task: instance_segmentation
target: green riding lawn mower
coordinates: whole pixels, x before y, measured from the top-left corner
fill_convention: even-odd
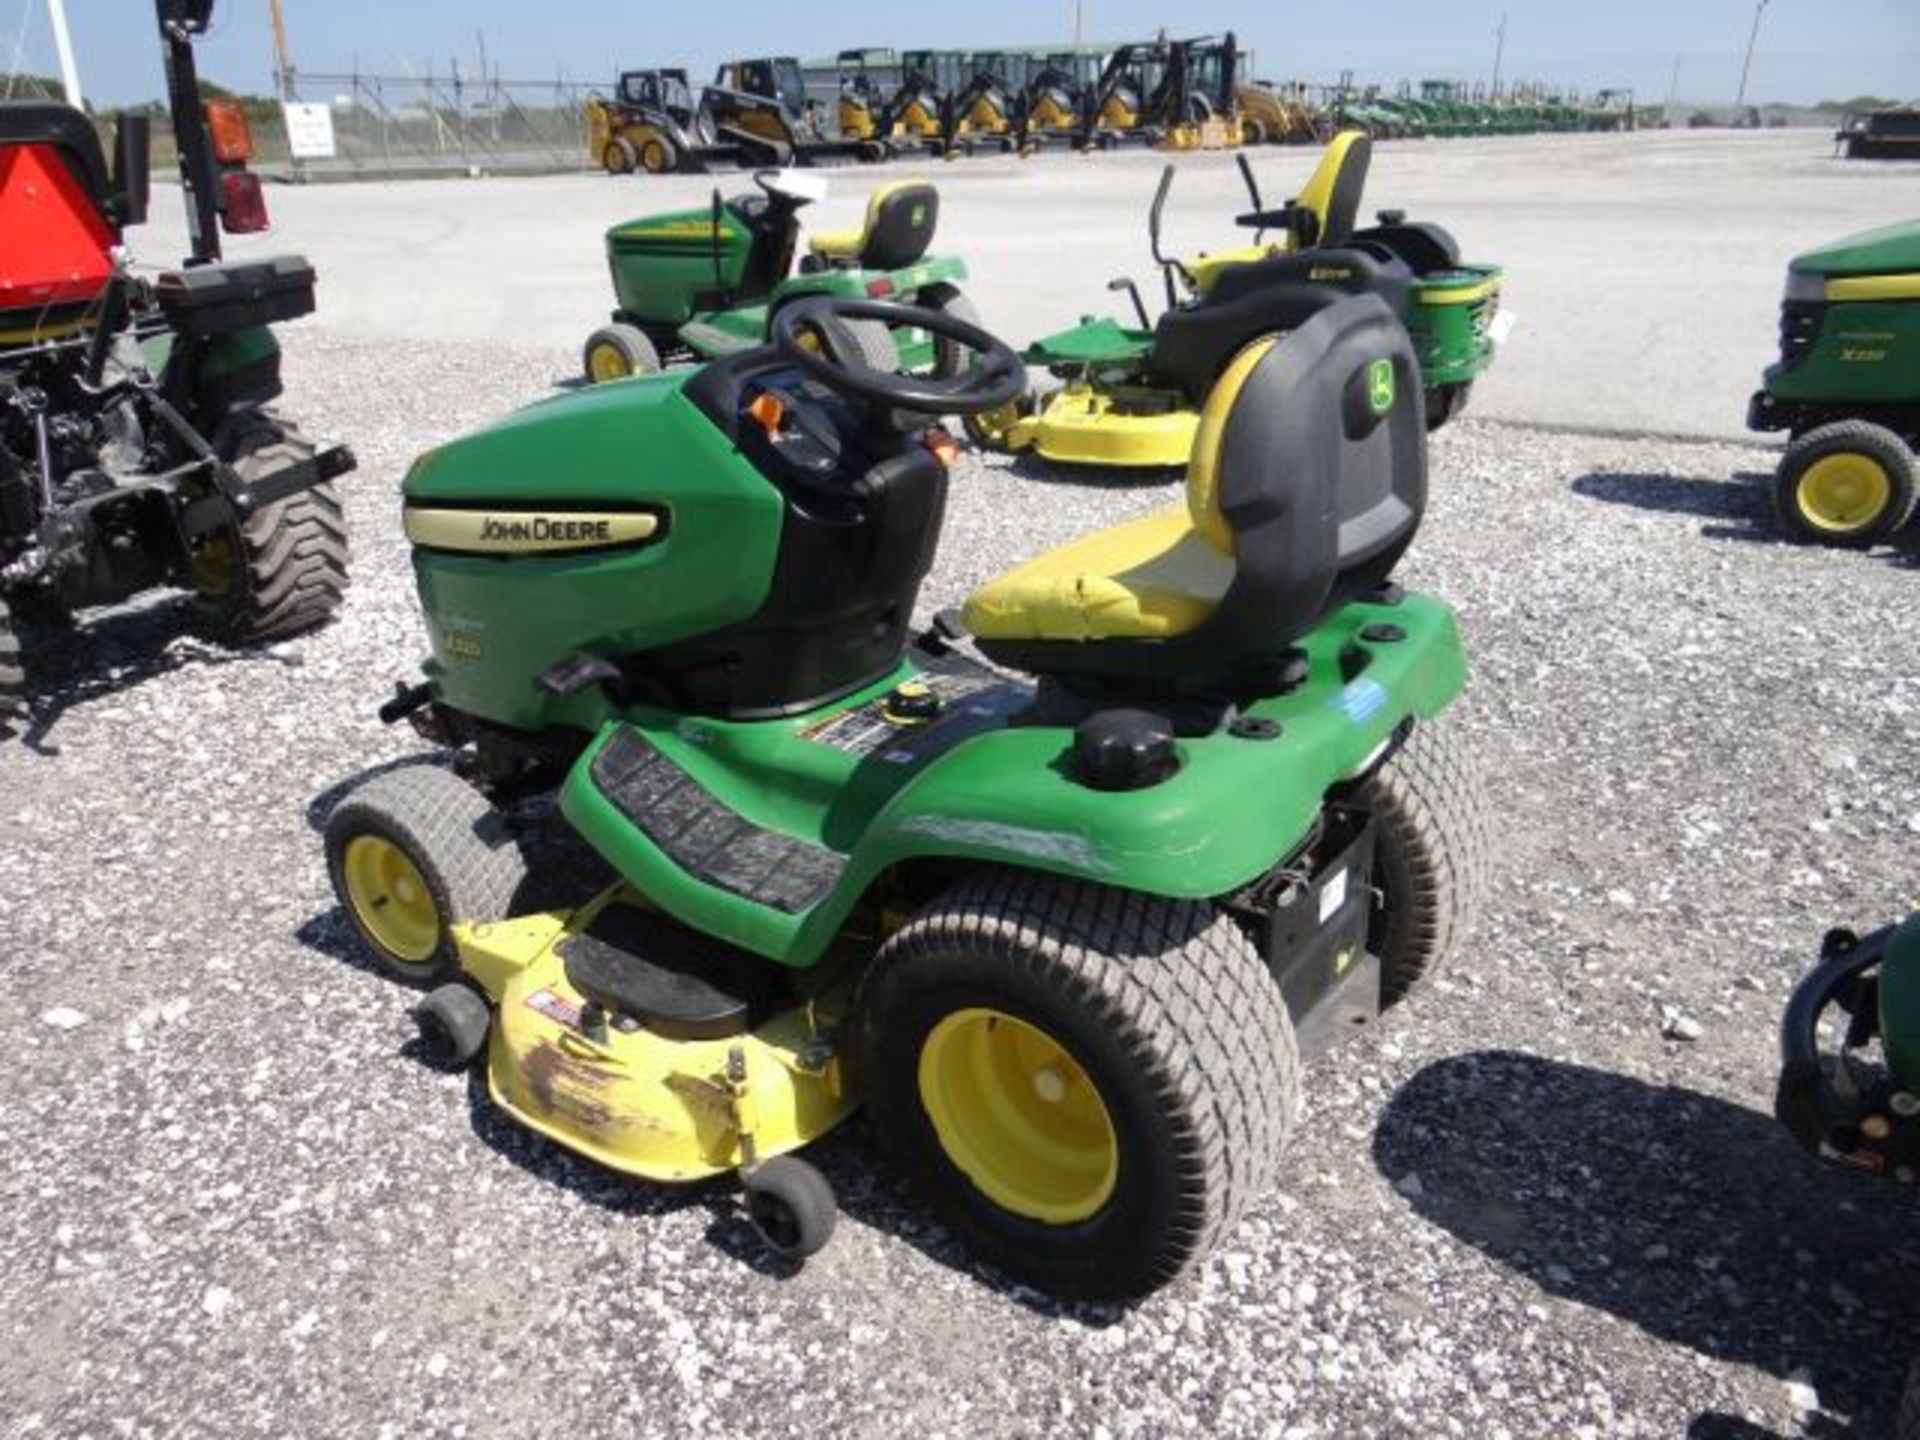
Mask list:
[[[198,623],[230,642],[275,640],[325,621],[340,603],[347,580],[347,542],[335,479],[354,468],[350,450],[305,439],[269,406],[282,393],[281,353],[271,327],[315,308],[314,271],[296,255],[232,262],[221,257],[220,231],[264,231],[268,222],[244,113],[233,101],[201,101],[192,46],[210,23],[211,0],[157,0],[157,14],[191,246],[185,266],[153,276],[139,274],[124,244],[124,230],[145,220],[148,197],[149,120],[132,114],[118,121],[111,172],[93,122],[75,107],[39,100],[0,103],[0,719],[20,709],[31,692],[15,616],[53,627],[158,588],[187,591]]]
[[[812,235],[797,271],[793,269],[800,231],[798,211],[828,193],[823,177],[764,169],[753,176],[759,191],[724,200],[716,189],[710,206],[627,221],[610,229],[605,240],[618,309],[587,340],[582,353],[586,378],[596,383],[659,370],[668,362],[704,362],[763,344],[780,308],[811,295],[894,299],[972,319],[973,309],[957,287],[968,275],[961,259],[927,255],[938,220],[939,192],[924,180],[893,181],[872,192],[860,228]],[[910,369],[950,367],[958,357],[933,336],[861,322],[843,328],[862,344],[869,364]]]
[[[1912,1187],[1920,1177],[1920,913],[1864,937],[1844,928],[1829,932],[1822,943],[1820,961],[1791,995],[1781,1027],[1782,1069],[1776,1097],[1776,1116],[1804,1149],[1835,1167],[1863,1171]],[[1920,1440],[1920,1356],[1911,1365],[1896,1430],[1897,1440]]]
[[[1138,325],[1099,316],[1028,346],[1023,358],[1066,383],[967,422],[969,433],[982,447],[1036,452],[1050,461],[1100,467],[1169,468],[1187,464],[1207,396],[1235,355],[1262,336],[1291,329],[1328,306],[1357,293],[1379,294],[1402,316],[1419,360],[1425,424],[1435,430],[1462,410],[1474,379],[1489,366],[1507,319],[1498,315],[1501,273],[1497,267],[1462,263],[1455,240],[1437,225],[1409,222],[1401,211],[1382,211],[1376,227],[1355,229],[1372,143],[1356,131],[1336,136],[1300,197],[1278,210],[1266,209],[1246,157],[1236,156],[1254,208],[1237,222],[1256,231],[1255,244],[1179,260],[1161,253],[1161,217],[1175,171],[1165,169],[1149,213],[1150,246],[1164,278],[1167,306],[1155,323],[1135,283],[1121,278],[1108,287],[1130,293]],[[1283,238],[1266,242],[1268,229]]]
[[[1444,959],[1476,895],[1486,817],[1465,756],[1440,716],[1465,684],[1466,662],[1450,610],[1391,582],[1427,495],[1417,360],[1398,321],[1377,297],[1353,297],[1239,354],[1208,400],[1181,504],[1068,544],[1002,575],[915,635],[916,601],[939,539],[954,449],[936,417],[995,410],[1027,384],[1016,352],[951,312],[818,295],[774,313],[770,342],[703,367],[560,396],[420,457],[404,482],[404,519],[432,649],[423,683],[401,687],[382,711],[441,746],[446,762],[389,768],[353,789],[326,825],[328,863],[346,916],[387,973],[430,988],[416,1015],[429,1050],[451,1065],[482,1064],[493,1105],[561,1145],[635,1178],[682,1182],[739,1173],[750,1218],[771,1246],[800,1257],[826,1243],[836,1210],[828,1182],[794,1152],[864,1106],[877,1145],[976,1253],[1022,1281],[1062,1295],[1136,1297],[1194,1268],[1276,1178],[1301,1106],[1301,1061],[1405,998]],[[521,914],[524,817],[556,791],[558,812],[614,878],[583,905]],[[844,332],[862,322],[930,332],[968,355],[952,377],[873,369]]]
[[[1772,497],[1781,524],[1798,539],[1858,549],[1884,542],[1908,522],[1915,507],[1915,450],[1920,447],[1920,221],[1908,221],[1855,235],[1795,257],[1790,264],[1780,323],[1781,358],[1765,371],[1763,388],[1751,398],[1747,425],[1756,431],[1786,431],[1791,437],[1776,470]]]

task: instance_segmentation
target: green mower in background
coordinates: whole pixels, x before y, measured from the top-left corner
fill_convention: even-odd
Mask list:
[[[765,344],[772,317],[789,302],[816,295],[895,300],[977,322],[977,316],[957,286],[968,276],[961,259],[927,255],[937,224],[940,197],[931,183],[908,179],[883,184],[870,195],[862,226],[845,232],[814,233],[795,271],[800,232],[798,211],[828,193],[825,178],[789,170],[759,170],[752,176],[760,192],[724,199],[716,188],[710,206],[652,216],[615,225],[606,234],[607,253],[617,304],[608,324],[591,333],[582,351],[585,376],[595,383],[658,371],[671,363],[701,363]],[[952,361],[930,335],[856,321],[849,330],[870,365],[919,371]]]
[[[1860,549],[1885,541],[1909,520],[1915,505],[1915,451],[1920,445],[1920,221],[1908,221],[1858,234],[1797,256],[1790,263],[1780,322],[1781,357],[1765,371],[1763,387],[1750,401],[1747,425],[1756,431],[1787,431],[1791,438],[1776,471],[1772,494],[1782,526],[1802,540]]]
[[[1864,937],[1842,928],[1826,934],[1818,963],[1791,995],[1781,1028],[1782,1069],[1776,1096],[1776,1116],[1801,1146],[1827,1164],[1869,1172],[1910,1187],[1920,1180],[1920,913]],[[1911,1363],[1894,1440],[1920,1440],[1920,1356]]]
[[[1416,356],[1388,306],[1361,295],[1243,351],[1207,400],[1182,503],[1081,538],[1013,568],[915,634],[916,603],[939,541],[956,446],[937,418],[1003,406],[1027,384],[1015,351],[951,312],[816,295],[773,313],[771,342],[701,367],[558,396],[421,456],[405,480],[403,517],[433,656],[381,711],[435,743],[448,763],[387,767],[349,792],[326,823],[328,863],[344,912],[384,972],[432,989],[416,1012],[429,1052],[454,1065],[483,1062],[493,1103],[520,1123],[623,1174],[669,1183],[739,1173],[749,1216],[771,1247],[798,1258],[827,1243],[836,1207],[826,1179],[794,1152],[865,1105],[877,1145],[974,1252],[1023,1282],[1066,1296],[1138,1297],[1194,1269],[1276,1179],[1301,1108],[1302,1063],[1407,997],[1447,958],[1478,895],[1488,819],[1469,759],[1442,716],[1464,687],[1467,661],[1449,607],[1390,580],[1423,515],[1427,484]],[[575,908],[536,910],[522,902],[524,826],[556,791],[559,813],[614,878]],[[848,332],[862,323],[927,332],[965,357],[944,379],[870,366]]]

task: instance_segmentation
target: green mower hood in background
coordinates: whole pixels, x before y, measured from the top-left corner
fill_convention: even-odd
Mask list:
[[[1789,268],[1794,273],[1825,277],[1843,277],[1920,271],[1920,220],[1900,222],[1851,235],[1802,253],[1791,260]]]
[[[1910,1092],[1920,1093],[1920,912],[1906,919],[1889,943],[1882,962],[1879,984],[1880,1025],[1889,1068],[1901,1086]]]

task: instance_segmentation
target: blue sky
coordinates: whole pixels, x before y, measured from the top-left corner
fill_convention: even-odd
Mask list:
[[[398,75],[457,60],[472,73],[483,33],[489,59],[507,78],[609,80],[619,66],[680,62],[704,76],[729,49],[808,56],[856,45],[971,47],[1039,43],[1071,35],[1073,0],[968,0],[958,5],[916,5],[900,0],[802,4],[739,0],[724,4],[618,0],[283,0],[296,66],[315,72],[352,67]],[[1083,0],[1087,40],[1138,38],[1167,25],[1181,33],[1234,29],[1263,77],[1332,80],[1345,68],[1381,83],[1426,76],[1484,80],[1492,68],[1495,27],[1504,9],[1508,19],[1504,76],[1589,88],[1625,84],[1650,101],[1664,100],[1677,55],[1681,98],[1705,103],[1733,98],[1754,0],[1374,0],[1369,3],[1255,3],[1251,0]],[[1865,92],[1910,96],[1920,93],[1920,0],[1768,0],[1748,98],[1804,102]],[[84,87],[99,104],[151,98],[162,90],[150,0],[66,0]],[[272,55],[265,0],[218,0],[214,35],[202,47],[202,73],[239,88],[268,90]],[[43,0],[0,0],[0,67],[6,68],[22,35],[22,68],[50,72],[56,68]]]

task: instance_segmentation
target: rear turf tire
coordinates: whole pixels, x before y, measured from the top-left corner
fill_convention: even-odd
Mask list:
[[[1056,1295],[1115,1299],[1143,1296],[1194,1269],[1273,1181],[1298,1112],[1298,1052],[1286,1009],[1264,962],[1231,919],[1202,902],[1177,902],[1032,873],[996,871],[967,880],[920,912],[884,944],[861,983],[858,1057],[875,1133],[882,1148],[971,1250],[1015,1278]],[[1039,1171],[993,1167],[1006,1110],[982,1102],[971,1120],[958,1113],[979,1087],[950,1080],[974,1073],[964,1061],[1036,1038],[1049,1060],[1025,1077],[1044,1106],[1033,1107],[1015,1069],[1003,1094],[1036,1111],[1039,1132],[1059,1139],[1010,1153],[1038,1157]],[[969,1027],[974,1045],[951,1070],[941,1062]],[[1021,1204],[1022,1196],[1055,1205],[1053,1219]]]
[[[985,328],[977,309],[967,297],[955,287],[942,284],[922,292],[921,303],[929,308],[977,328]],[[968,368],[974,352],[945,337],[935,335],[934,340],[935,360],[933,374],[938,379],[956,379]]]
[[[1368,948],[1381,959],[1383,1009],[1394,1005],[1431,978],[1449,957],[1483,900],[1492,835],[1491,814],[1478,772],[1454,731],[1435,723],[1418,724],[1405,745],[1365,783],[1360,794],[1376,819],[1374,882],[1382,895],[1369,929]]]
[[[261,643],[281,639],[326,623],[342,603],[348,583],[349,547],[342,502],[336,483],[328,481],[260,509],[201,539],[190,568],[196,614],[204,627],[229,643]],[[248,484],[291,463],[313,459],[317,448],[282,422],[262,416],[229,444],[227,458],[241,480]]]
[[[1915,460],[1904,440],[1892,431],[1870,422],[1847,420],[1820,426],[1799,436],[1785,448],[1773,484],[1774,509],[1782,527],[1798,540],[1843,548],[1867,548],[1886,540],[1910,519],[1915,505]]]
[[[4,596],[0,596],[0,727],[25,709],[27,694],[25,669],[19,636],[14,624],[11,611]]]
[[[656,346],[643,330],[629,323],[615,322],[595,330],[583,346],[582,361],[585,377],[591,383],[601,383],[661,371],[662,365]]]
[[[506,919],[527,876],[527,864],[506,819],[481,793],[448,769],[422,764],[387,771],[354,790],[333,811],[324,830],[329,877],[349,921],[382,970],[400,982],[425,987],[453,979],[459,972],[459,956],[449,928],[456,923],[482,923]]]

